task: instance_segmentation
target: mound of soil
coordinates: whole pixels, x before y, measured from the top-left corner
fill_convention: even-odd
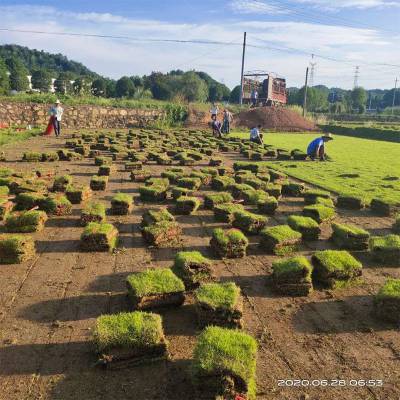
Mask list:
[[[313,122],[307,120],[293,111],[282,107],[260,107],[241,112],[234,116],[235,122],[235,126],[240,127],[251,128],[260,124],[263,128],[283,131],[290,131],[294,132],[303,131],[314,131],[319,130]]]

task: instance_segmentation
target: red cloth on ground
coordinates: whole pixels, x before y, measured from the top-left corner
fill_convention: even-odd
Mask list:
[[[52,134],[54,130],[53,121],[55,117],[53,116],[51,116],[49,120],[48,126],[47,127],[43,135],[50,135]]]

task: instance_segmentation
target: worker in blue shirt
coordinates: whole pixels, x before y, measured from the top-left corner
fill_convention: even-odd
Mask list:
[[[332,134],[328,133],[326,133],[321,137],[314,139],[309,145],[307,149],[307,153],[311,160],[316,160],[314,159],[318,158],[322,161],[325,161],[326,157],[325,150],[325,143],[329,141],[333,140]]]

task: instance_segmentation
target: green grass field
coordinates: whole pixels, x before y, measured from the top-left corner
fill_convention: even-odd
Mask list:
[[[333,160],[328,162],[294,161],[268,161],[267,164],[294,177],[338,193],[365,196],[368,200],[377,197],[400,202],[400,144],[387,142],[341,136],[335,136],[335,140],[327,144],[327,153]],[[266,143],[282,149],[292,150],[298,148],[306,151],[307,146],[318,134],[267,133],[264,138]],[[250,134],[241,132],[235,132],[231,135],[247,139]]]
[[[33,136],[39,135],[43,130],[44,129],[40,129],[36,128],[31,130],[22,130],[20,131],[16,129],[12,128],[8,128],[4,129],[0,129],[0,146],[2,146],[6,144],[24,140],[28,139]]]

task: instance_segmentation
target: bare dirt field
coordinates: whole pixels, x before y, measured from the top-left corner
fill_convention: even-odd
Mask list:
[[[170,344],[172,360],[121,370],[106,371],[97,366],[90,338],[96,317],[131,309],[126,296],[125,278],[131,271],[140,271],[147,267],[170,267],[177,249],[148,249],[143,241],[139,228],[142,213],[150,207],[161,207],[141,203],[138,198],[138,183],[131,182],[120,161],[118,171],[111,178],[106,192],[94,192],[94,198],[108,203],[115,193],[122,192],[135,195],[135,206],[132,215],[122,217],[108,216],[108,220],[119,229],[121,242],[115,254],[79,252],[79,239],[83,228],[79,226],[80,206],[74,206],[72,216],[50,218],[44,231],[34,234],[38,256],[31,262],[18,265],[0,265],[0,400],[48,399],[59,400],[109,400],[113,399],[168,400],[193,399],[193,389],[190,378],[190,364],[198,330],[193,302],[190,296],[182,307],[162,312],[165,333]],[[388,277],[400,278],[400,269],[379,267],[364,253],[354,253],[364,264],[363,285],[334,291],[316,290],[308,297],[292,298],[274,294],[270,280],[271,264],[277,257],[266,255],[259,249],[257,235],[252,238],[248,257],[236,260],[219,260],[210,252],[209,242],[213,228],[227,225],[214,222],[212,211],[201,209],[196,215],[176,217],[184,232],[182,245],[184,249],[199,250],[214,261],[214,271],[221,281],[235,281],[241,288],[245,298],[244,311],[244,329],[258,340],[257,381],[258,399],[381,400],[400,400],[400,338],[397,326],[383,324],[371,315],[373,296]],[[62,147],[65,138],[37,138],[6,147],[8,162],[1,165],[21,170],[35,170],[39,164],[17,162],[26,150],[53,151]],[[378,235],[389,234],[393,219],[376,217],[366,211],[338,211],[338,221],[350,222]],[[75,181],[87,184],[98,169],[91,158],[82,161],[47,163],[39,165],[55,174],[71,174]],[[270,219],[269,226],[285,222],[286,216],[302,210],[302,199],[285,197],[280,200],[278,214]],[[297,387],[279,386],[277,381],[285,379],[325,380],[346,379],[346,386],[312,387]],[[303,245],[300,253],[308,255],[317,249],[334,248],[329,241],[330,227],[324,227],[321,240]],[[358,385],[357,380],[383,380],[383,388]],[[235,153],[222,153],[228,166],[241,157]],[[165,167],[148,165],[156,176]]]

